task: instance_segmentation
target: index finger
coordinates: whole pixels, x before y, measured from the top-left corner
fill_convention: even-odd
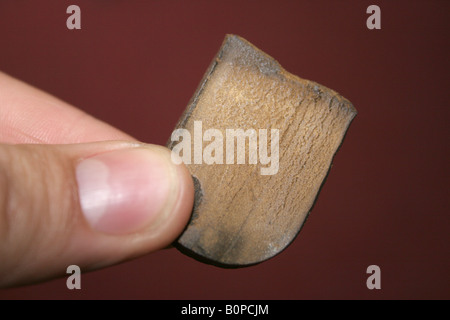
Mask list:
[[[31,86],[4,73],[0,72],[0,143],[44,143],[55,144],[78,143],[109,140],[136,140],[130,136],[106,123],[91,116],[86,113],[55,97]]]

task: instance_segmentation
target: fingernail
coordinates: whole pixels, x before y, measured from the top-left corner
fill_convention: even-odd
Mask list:
[[[103,153],[83,160],[76,166],[76,176],[78,184],[81,208],[85,218],[92,228],[101,232],[113,234],[124,234],[139,231],[156,220],[174,200],[172,195],[177,188],[177,178],[176,171],[170,161],[170,156],[167,160],[161,151],[144,148],[132,148]]]

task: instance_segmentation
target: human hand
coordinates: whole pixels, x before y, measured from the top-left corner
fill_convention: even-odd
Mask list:
[[[193,203],[193,183],[186,166],[172,164],[169,150],[160,146],[143,144],[122,132],[47,94],[0,72],[0,287],[8,287],[41,281],[63,275],[69,265],[78,265],[84,271],[106,267],[168,246],[181,232],[188,221]]]

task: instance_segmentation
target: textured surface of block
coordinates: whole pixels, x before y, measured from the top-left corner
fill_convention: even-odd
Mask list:
[[[311,81],[304,80],[285,71],[278,62],[239,36],[228,35],[176,127],[186,129],[194,135],[195,121],[201,121],[203,133],[211,128],[221,131],[225,140],[227,129],[254,129],[257,134],[260,129],[267,129],[269,156],[271,144],[270,136],[271,128],[279,131],[279,158],[278,171],[274,174],[262,174],[262,169],[270,166],[259,161],[255,164],[249,163],[250,139],[246,142],[246,160],[244,164],[237,164],[236,153],[234,164],[218,164],[194,163],[194,158],[188,167],[196,182],[196,199],[190,223],[174,246],[198,259],[221,266],[236,267],[255,264],[272,257],[289,245],[299,232],[313,205],[330,168],[333,159],[356,112],[351,103],[332,90]],[[174,148],[177,142],[169,141],[168,148]],[[211,142],[202,140],[202,147],[206,148]],[[225,141],[223,146],[224,160],[227,149]],[[191,142],[194,151],[194,137]]]

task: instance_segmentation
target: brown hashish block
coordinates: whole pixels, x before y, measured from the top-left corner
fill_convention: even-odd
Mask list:
[[[314,82],[302,79],[285,71],[278,62],[245,40],[235,35],[228,34],[176,127],[190,133],[191,137],[173,134],[167,146],[183,158],[194,179],[196,190],[195,202],[192,217],[187,227],[174,245],[183,252],[205,262],[225,267],[239,267],[259,263],[276,255],[289,245],[299,232],[311,209],[330,168],[333,157],[337,151],[352,120],[357,112],[350,102],[332,90]],[[180,148],[182,141],[193,151]]]

